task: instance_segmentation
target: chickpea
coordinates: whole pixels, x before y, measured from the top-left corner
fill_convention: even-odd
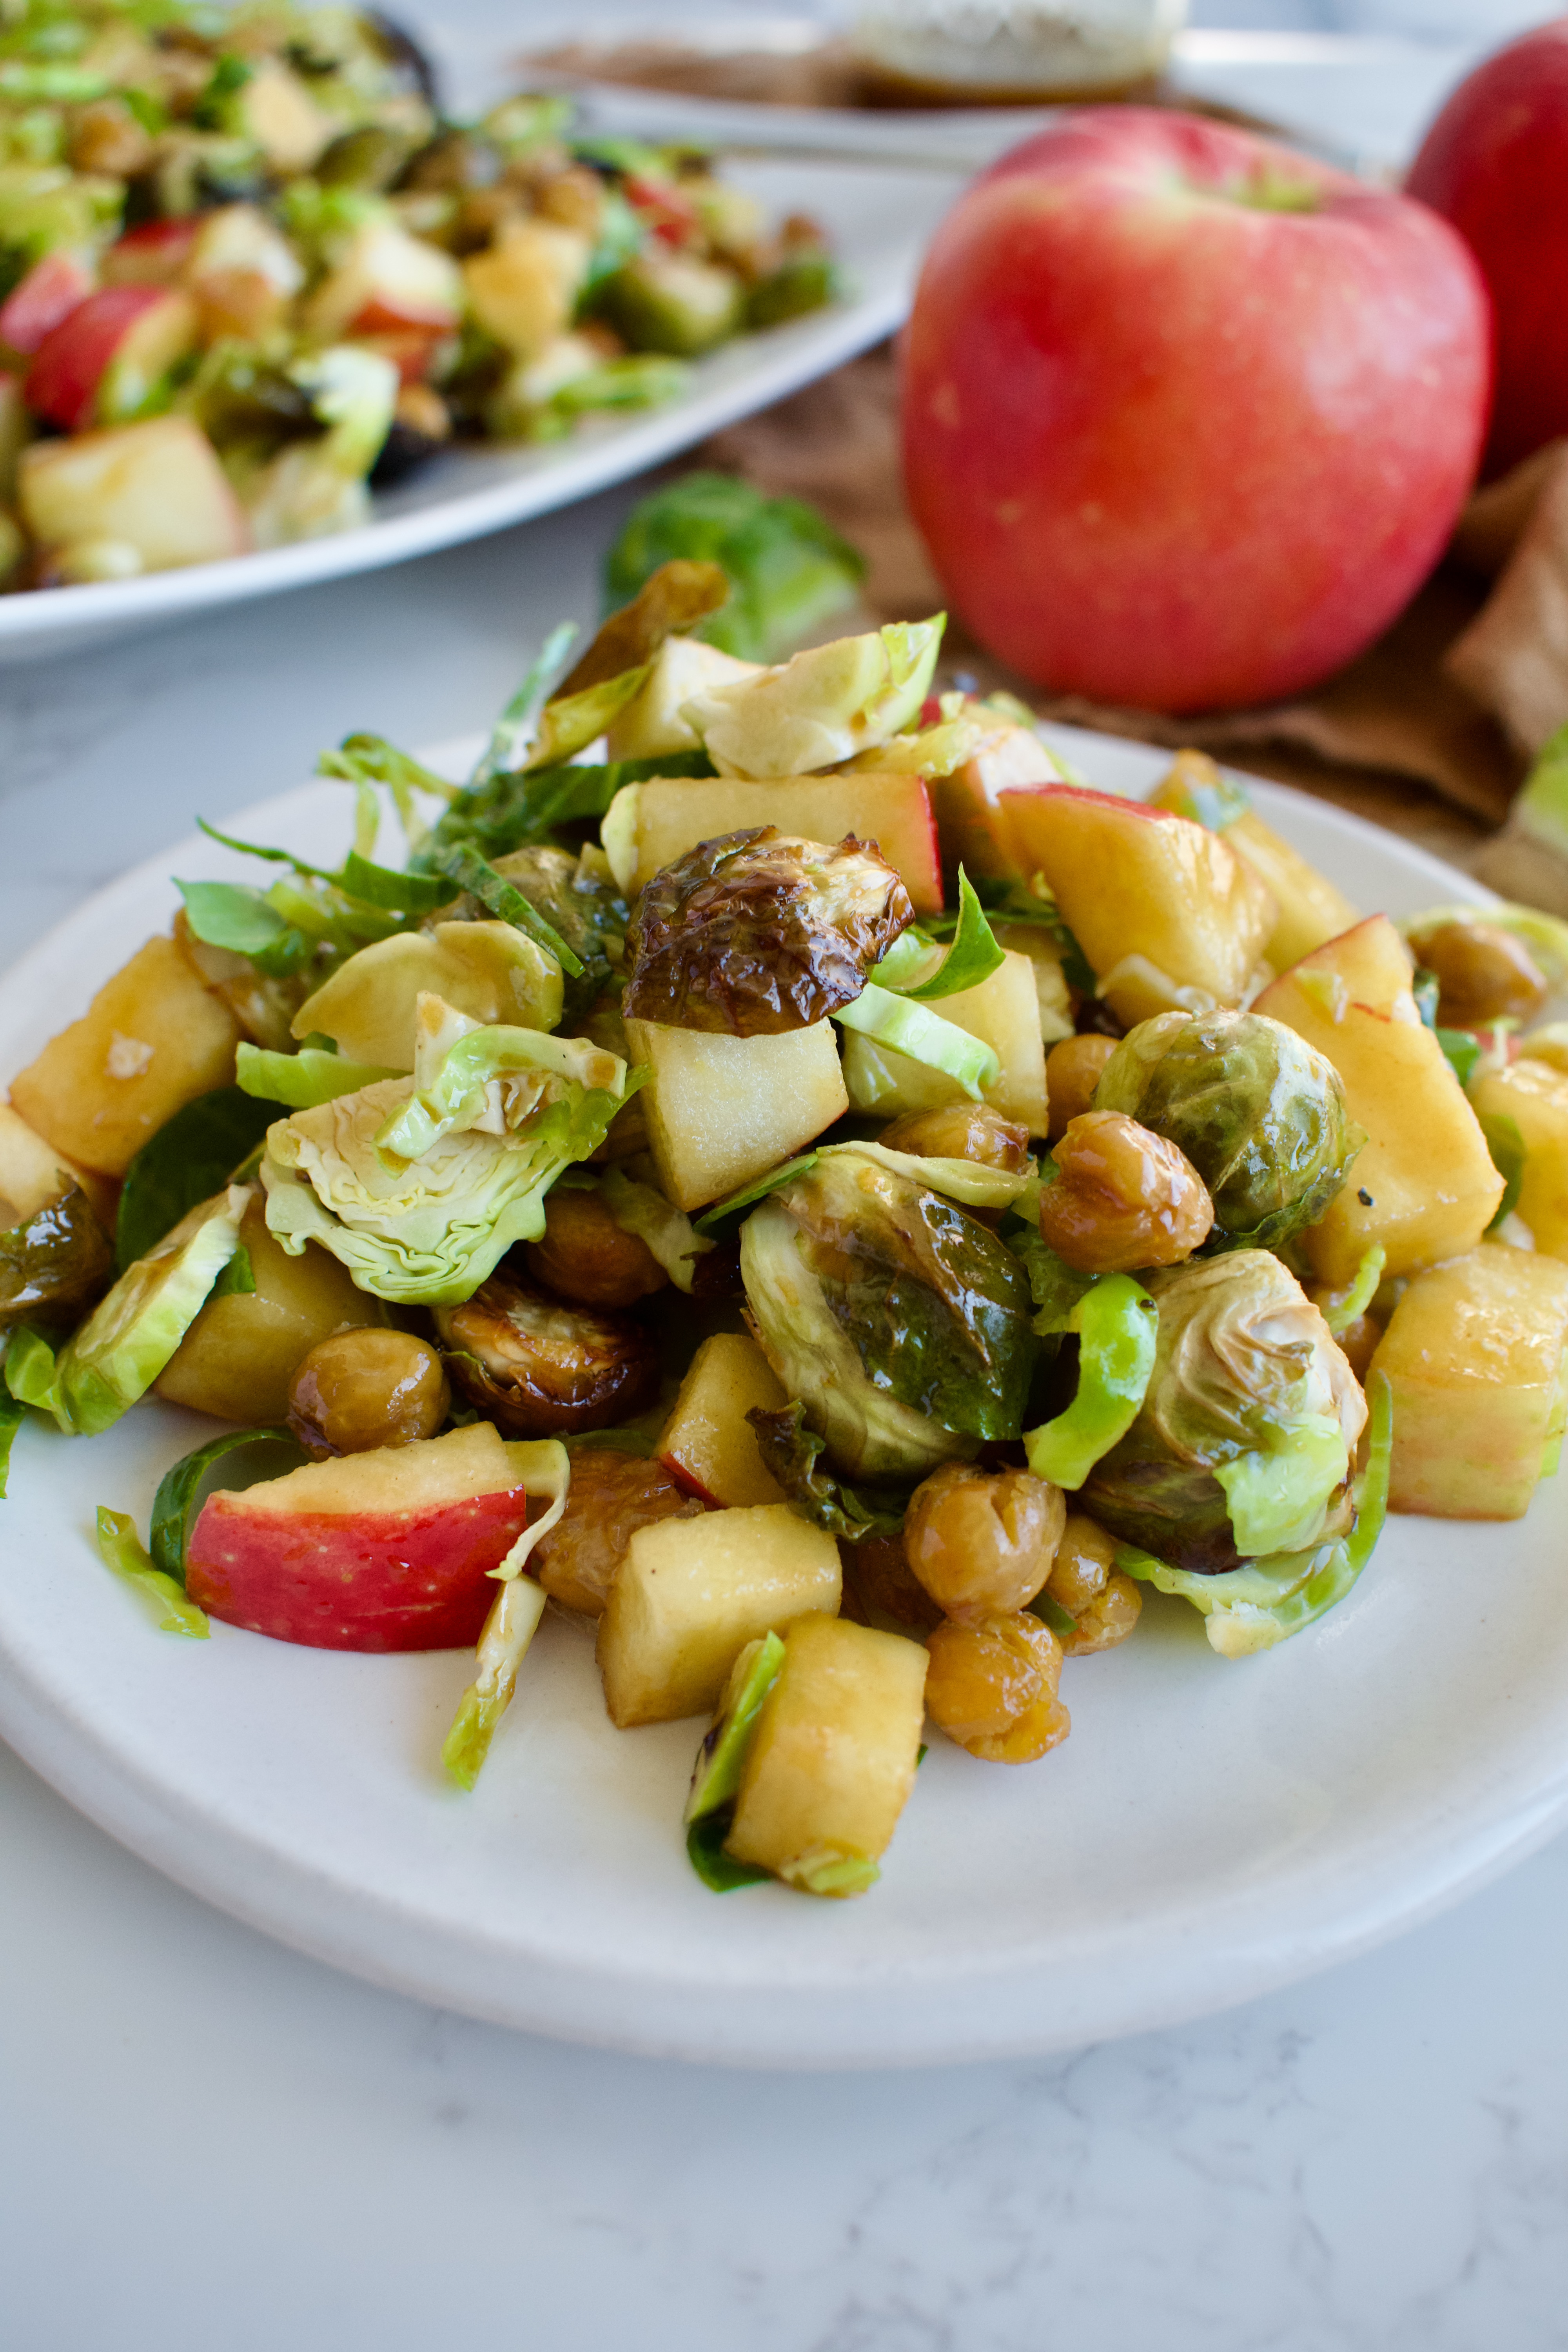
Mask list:
[[[1071,1719],[1057,1695],[1064,1653],[1055,1634],[1037,1617],[1022,1612],[994,1615],[973,1624],[946,1622],[930,1636],[926,1701],[931,1716],[955,1743],[981,1759],[1020,1764],[1037,1759],[1067,1738]]]
[[[1438,983],[1437,1020],[1443,1026],[1473,1029],[1508,1016],[1528,1021],[1540,1012],[1551,993],[1548,982],[1523,944],[1502,928],[1483,922],[1451,921],[1411,937],[1410,946],[1418,964],[1433,973]]]
[[[1069,1512],[1045,1591],[1077,1621],[1077,1632],[1062,1638],[1065,1655],[1087,1654],[1113,1645],[1131,1633],[1142,1612],[1142,1596],[1134,1580],[1114,1568],[1115,1546],[1112,1538],[1085,1514]]]
[[[1027,1129],[989,1107],[965,1102],[903,1115],[885,1129],[878,1140],[889,1149],[919,1157],[962,1159],[1018,1174],[1025,1171],[1029,1160]]]
[[[1066,1502],[1061,1490],[1025,1470],[1010,1468],[992,1474],[964,1462],[944,1464],[917,1488],[906,1516],[902,1541],[910,1570],[931,1598],[955,1621],[973,1622],[1022,1610],[1046,1582],[1066,1518]]]
[[[306,1451],[317,1459],[412,1443],[434,1436],[447,1418],[450,1391],[439,1356],[424,1339],[400,1330],[368,1326],[335,1333],[310,1348],[297,1368],[289,1391],[288,1427]]]
[[[637,1529],[662,1518],[702,1516],[703,1506],[685,1494],[660,1461],[607,1447],[584,1447],[574,1452],[567,1503],[562,1519],[540,1540],[531,1556],[530,1567],[549,1596],[567,1607],[595,1618],[603,1612],[614,1578]]]
[[[525,1245],[525,1259],[530,1274],[556,1296],[590,1307],[623,1308],[667,1286],[668,1277],[640,1236],[622,1231],[598,1193],[584,1190],[557,1188],[548,1195],[545,1205],[545,1233],[540,1241]]]
[[[1203,1180],[1178,1147],[1119,1112],[1089,1111],[1072,1120],[1053,1155],[1061,1173],[1041,1197],[1040,1225],[1043,1237],[1072,1268],[1098,1275],[1176,1264],[1189,1257],[1207,1235],[1214,1223],[1214,1206]]]
[[[1062,1040],[1051,1047],[1046,1062],[1048,1116],[1047,1139],[1053,1144],[1059,1140],[1072,1120],[1090,1109],[1099,1078],[1115,1048],[1116,1040],[1103,1034],[1081,1034]]]

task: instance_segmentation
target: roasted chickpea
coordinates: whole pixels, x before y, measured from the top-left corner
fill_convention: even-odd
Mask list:
[[[663,1518],[702,1516],[702,1505],[684,1494],[660,1461],[605,1446],[574,1449],[567,1503],[562,1519],[538,1542],[529,1565],[548,1595],[565,1606],[595,1617],[602,1613],[616,1573],[637,1528]]]
[[[1072,1120],[1054,1153],[1060,1176],[1041,1196],[1040,1228],[1044,1239],[1069,1265],[1084,1273],[1100,1274],[1176,1264],[1189,1257],[1207,1235],[1215,1221],[1212,1200],[1200,1176],[1178,1147],[1119,1112],[1089,1110]]]
[[[492,1276],[465,1305],[435,1310],[438,1332],[451,1357],[452,1378],[467,1397],[512,1435],[532,1439],[601,1429],[629,1418],[652,1400],[658,1386],[658,1355],[650,1335],[635,1321],[568,1307],[531,1293],[503,1276]]]
[[[989,1472],[969,1464],[949,1462],[917,1487],[906,1516],[902,1540],[910,1570],[932,1600],[952,1617],[967,1622],[1022,1610],[1046,1582],[1067,1515],[1062,1490],[1020,1468]]]
[[[846,1595],[858,1601],[863,1621],[874,1624],[880,1619],[914,1631],[922,1636],[942,1622],[943,1612],[911,1571],[901,1536],[867,1538],[854,1544],[841,1539],[838,1547],[843,1566]]]
[[[1027,1129],[989,1107],[965,1102],[902,1115],[881,1132],[879,1142],[889,1149],[918,1157],[963,1159],[1014,1173],[1024,1173],[1029,1161]]]
[[[317,1459],[407,1444],[432,1437],[446,1421],[450,1391],[439,1356],[426,1341],[407,1332],[370,1326],[341,1331],[318,1342],[306,1353],[295,1371],[289,1391],[288,1427],[306,1451]]]
[[[1056,1636],[1038,1618],[1021,1612],[994,1615],[973,1624],[947,1621],[930,1635],[926,1703],[931,1717],[954,1742],[983,1760],[1020,1763],[1035,1760],[1065,1739],[1071,1727],[1068,1713],[1057,1696],[1064,1653]]]
[[[545,1233],[540,1241],[525,1245],[525,1260],[530,1275],[558,1297],[589,1307],[623,1308],[667,1286],[668,1277],[640,1236],[622,1230],[597,1192],[558,1187],[548,1195],[545,1205]]]
[[[1053,1144],[1061,1139],[1070,1122],[1091,1108],[1095,1088],[1102,1070],[1115,1050],[1116,1040],[1104,1034],[1080,1034],[1060,1041],[1050,1048],[1046,1062],[1048,1127],[1047,1139]]]
[[[1523,944],[1507,930],[1482,921],[1450,921],[1412,936],[1409,944],[1418,964],[1433,973],[1438,983],[1437,1020],[1444,1026],[1474,1029],[1507,1016],[1528,1021],[1540,1012],[1550,995],[1549,983]]]
[[[1047,1595],[1076,1620],[1076,1633],[1061,1637],[1065,1655],[1085,1654],[1114,1645],[1131,1632],[1141,1613],[1142,1597],[1135,1581],[1114,1568],[1115,1541],[1090,1518],[1078,1512],[1069,1512],[1045,1590]]]

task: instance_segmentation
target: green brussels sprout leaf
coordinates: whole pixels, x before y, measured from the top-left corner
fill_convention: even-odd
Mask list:
[[[984,1087],[997,1080],[1000,1060],[994,1048],[921,1004],[869,982],[852,1003],[837,1008],[832,1016],[843,1026],[875,1040],[917,1062],[951,1076],[971,1100],[983,1100]]]
[[[866,569],[864,561],[814,507],[794,498],[771,499],[736,476],[701,470],[686,476],[639,502],[605,560],[605,603],[610,609],[628,600],[660,564],[673,558],[705,559],[721,564],[731,583],[729,602],[692,633],[737,657],[765,663],[777,662],[833,614],[852,603]]]
[[[940,967],[926,979],[917,979],[931,950],[928,939],[915,926],[905,931],[869,977],[873,983],[915,1002],[930,1002],[978,986],[1005,962],[1005,951],[997,942],[975,892],[962,866],[958,874],[960,902],[951,945]]]
[[[704,1815],[687,1827],[687,1854],[697,1875],[710,1891],[723,1893],[766,1881],[772,1874],[763,1868],[733,1860],[723,1849],[732,1820],[732,1807]]]
[[[546,1596],[540,1585],[523,1572],[530,1556],[541,1538],[559,1522],[564,1511],[570,1485],[570,1455],[560,1441],[547,1440],[509,1448],[518,1483],[531,1497],[547,1502],[548,1507],[526,1526],[498,1569],[491,1571],[501,1586],[482,1629],[476,1654],[476,1675],[464,1696],[443,1746],[442,1761],[460,1786],[471,1790],[487,1757],[495,1728],[511,1701],[518,1670],[544,1612]]]
[[[1025,1434],[1025,1443],[1030,1472],[1070,1492],[1081,1487],[1097,1463],[1127,1433],[1141,1409],[1154,1365],[1158,1320],[1155,1302],[1129,1275],[1118,1274],[1098,1278],[1069,1310],[1066,1328],[1079,1337],[1079,1383],[1072,1402],[1055,1419]]]
[[[1505,1180],[1503,1192],[1493,1218],[1486,1230],[1489,1235],[1496,1233],[1517,1207],[1528,1155],[1517,1120],[1506,1114],[1488,1114],[1479,1120],[1493,1164]]]
[[[806,1426],[805,1404],[797,1401],[782,1409],[752,1408],[747,1413],[764,1465],[800,1515],[838,1538],[856,1543],[870,1537],[893,1537],[900,1532],[912,1489],[856,1487],[835,1480],[817,1463],[826,1441]]]
[[[217,1486],[234,1486],[252,1483],[252,1478],[271,1477],[300,1465],[307,1457],[287,1427],[261,1427],[226,1431],[185,1455],[165,1473],[157,1488],[152,1510],[149,1542],[152,1564],[183,1589],[186,1579],[189,1542],[201,1501]],[[245,1465],[253,1477],[211,1480],[208,1473],[237,1456],[247,1456]],[[266,1449],[258,1465],[254,1458],[257,1448]]]
[[[784,1658],[784,1643],[773,1631],[746,1645],[735,1659],[718,1712],[698,1751],[683,1817],[689,1825],[721,1810],[732,1807],[740,1790],[747,1756],[763,1703],[776,1683]]]
[[[105,1565],[149,1601],[159,1612],[159,1629],[198,1640],[210,1637],[210,1624],[205,1612],[187,1598],[182,1584],[154,1566],[138,1537],[133,1521],[129,1516],[100,1506],[96,1514],[97,1548]]]
[[[443,872],[476,898],[499,919],[511,923],[555,958],[567,976],[580,979],[584,969],[582,961],[551,924],[540,914],[524,894],[498,871],[468,842],[446,851],[441,860]]]
[[[307,1045],[293,1055],[271,1051],[242,1042],[237,1049],[237,1079],[239,1089],[264,1101],[271,1112],[310,1108],[369,1086],[405,1075],[382,1066],[355,1063],[331,1050]]]
[[[231,1186],[193,1207],[174,1227],[125,1271],[87,1320],[71,1335],[56,1361],[48,1407],[66,1433],[92,1435],[110,1426],[149,1389],[168,1363],[237,1247],[240,1221],[252,1195],[248,1187]]]
[[[73,1185],[19,1225],[0,1234],[0,1328],[35,1311],[52,1317],[82,1312],[108,1285],[114,1272],[113,1251],[81,1189]]]
[[[1383,1244],[1375,1244],[1363,1255],[1352,1282],[1345,1291],[1321,1309],[1331,1332],[1338,1339],[1365,1313],[1377,1291],[1386,1260],[1386,1250]]]

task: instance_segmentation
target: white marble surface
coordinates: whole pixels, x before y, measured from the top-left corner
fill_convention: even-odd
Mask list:
[[[455,2339],[554,2352],[1536,2352],[1568,2344],[1568,2018],[1560,1986],[1568,1926],[1568,1841],[1444,1919],[1331,1976],[1197,2026],[1055,2061],[879,2077],[764,2077],[681,2069],[552,2046],[428,2011],[309,1963],[206,1909],[118,1850],[0,1749],[0,2339],[18,2352],[412,2351]],[[0,680],[0,956],[7,961],[88,889],[185,829],[293,782],[325,741],[364,724],[412,744],[470,728],[515,680],[532,613],[591,606],[596,557],[624,501],[619,496],[465,551]],[[1301,9],[1293,20],[1342,25],[1345,13]]]

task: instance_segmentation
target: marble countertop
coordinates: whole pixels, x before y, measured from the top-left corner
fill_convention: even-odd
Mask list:
[[[0,2334],[20,2352],[325,2352],[329,2346],[421,2352],[447,2338],[581,2352],[1522,2352],[1568,2343],[1568,2010],[1560,1992],[1568,1922],[1568,1839],[1438,1921],[1331,1975],[1193,2026],[1052,2060],[870,2076],[774,2076],[707,2071],[556,2046],[437,2012],[339,1976],[203,1906],[117,1848],[0,1748]],[[630,491],[472,548],[0,678],[0,958],[8,962],[87,892],[187,830],[300,780],[321,745],[364,725],[413,746],[471,730],[513,685],[539,614],[593,609],[598,556]]]

